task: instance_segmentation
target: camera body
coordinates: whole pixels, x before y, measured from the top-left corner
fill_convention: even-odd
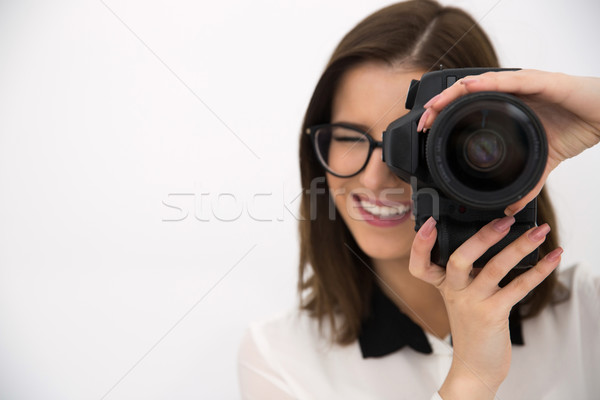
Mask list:
[[[424,74],[420,80],[412,80],[406,99],[406,107],[411,112],[389,124],[383,135],[383,160],[394,173],[413,187],[413,210],[416,231],[432,215],[437,221],[437,241],[432,253],[432,262],[445,267],[450,255],[465,241],[493,219],[503,217],[505,208],[523,197],[535,187],[544,172],[548,152],[545,131],[537,116],[526,104],[514,96],[497,92],[482,92],[465,95],[443,109],[428,132],[417,132],[417,124],[425,110],[423,106],[427,101],[463,77],[494,71],[516,70],[495,68],[463,68],[441,70]],[[529,229],[537,225],[537,204],[535,199],[515,216],[516,221],[507,235],[474,263],[474,267],[482,267],[497,253]],[[538,254],[536,250],[519,262],[518,268],[530,267],[537,263]]]

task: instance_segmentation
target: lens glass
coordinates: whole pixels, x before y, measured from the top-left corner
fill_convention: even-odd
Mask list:
[[[478,209],[499,210],[521,198],[537,184],[545,168],[547,157],[547,141],[543,127],[534,112],[518,98],[508,94],[493,92],[481,92],[463,96],[446,107],[437,117],[426,139],[425,155],[433,183],[449,197],[462,204]]]
[[[369,156],[370,143],[366,134],[358,130],[347,127],[332,125],[334,126],[326,126],[318,129],[315,134],[316,147],[318,155],[322,163],[331,171],[340,176],[349,176],[358,172],[365,164]]]
[[[481,129],[472,133],[466,140],[464,148],[464,157],[468,164],[474,169],[481,171],[490,171],[503,161],[506,154],[504,140],[494,131],[485,129]]]
[[[448,128],[448,140],[446,148],[446,158],[450,171],[463,184],[469,188],[479,191],[496,191],[504,188],[516,180],[525,167],[530,149],[526,130],[531,129],[526,115],[519,109],[509,103],[491,102],[486,101],[466,105],[453,120]]]

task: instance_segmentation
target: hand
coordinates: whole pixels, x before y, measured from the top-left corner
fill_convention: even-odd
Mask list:
[[[549,149],[547,165],[542,177],[535,188],[522,199],[506,208],[505,214],[514,215],[539,194],[550,172],[563,161],[576,155],[598,143],[600,138],[600,78],[582,77],[532,70],[520,70],[518,71],[488,72],[480,75],[465,77],[430,100],[425,106],[426,110],[419,123],[420,128],[430,128],[433,122],[442,109],[456,99],[466,94],[482,91],[496,91],[510,93],[519,97],[535,111],[546,130]]]
[[[529,230],[493,257],[475,278],[471,275],[473,262],[507,234],[515,220],[512,215],[492,221],[463,243],[450,257],[445,269],[430,262],[430,254],[437,237],[433,216],[421,227],[413,242],[409,265],[410,272],[416,277],[437,287],[441,293],[448,313],[453,343],[453,361],[448,375],[439,392],[444,399],[493,398],[499,386],[508,374],[511,357],[511,345],[508,319],[511,308],[540,283],[558,266],[562,249],[557,247],[531,269],[520,275],[502,289],[498,285],[502,278],[524,257],[543,243],[550,228],[547,224]]]

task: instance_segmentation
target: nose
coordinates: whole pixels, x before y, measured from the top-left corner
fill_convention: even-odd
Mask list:
[[[397,187],[400,180],[389,168],[382,160],[382,148],[380,147],[374,149],[364,170],[359,175],[359,180],[363,187],[374,191],[378,191],[385,188]]]

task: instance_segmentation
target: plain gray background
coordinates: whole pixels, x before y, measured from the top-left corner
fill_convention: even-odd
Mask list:
[[[0,2],[0,311],[0,399],[232,399],[238,397],[235,357],[239,340],[248,322],[294,307],[298,249],[296,219],[300,189],[297,161],[297,135],[307,102],[325,62],[341,37],[363,17],[391,2],[383,1],[178,1],[23,0]],[[600,5],[597,1],[467,0],[448,2],[465,8],[479,21],[495,43],[503,65],[579,74],[600,76],[598,51]],[[565,265],[586,259],[598,274],[596,227],[600,225],[598,172],[600,147],[561,165],[548,182],[558,210]]]

